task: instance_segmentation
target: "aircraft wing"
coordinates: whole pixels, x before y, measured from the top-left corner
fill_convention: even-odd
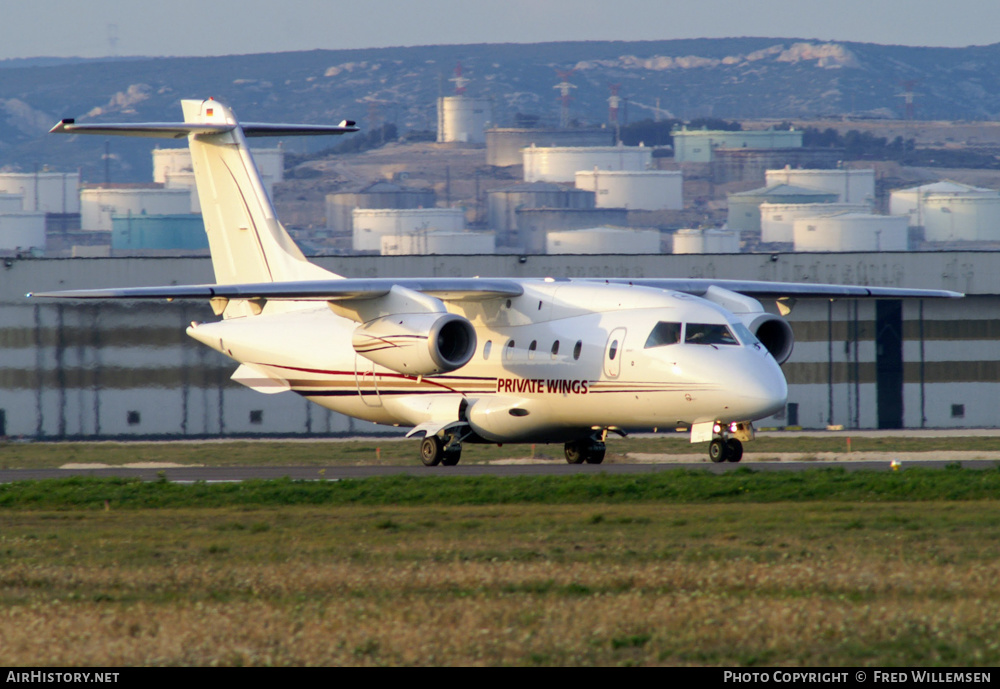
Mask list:
[[[711,285],[756,298],[770,299],[819,298],[835,299],[840,298],[963,298],[963,293],[946,290],[920,289],[826,284],[735,280],[651,278],[626,279],[621,277],[604,280],[592,280],[601,283],[626,284],[685,292],[697,296],[703,296]]]
[[[210,299],[214,298],[337,301],[379,298],[386,295],[394,285],[449,301],[477,300],[519,296],[524,292],[521,280],[500,278],[347,278],[345,279],[233,284],[216,284],[76,290],[30,293],[30,297],[89,299]],[[711,285],[757,298],[772,299],[793,298],[960,298],[962,293],[944,290],[760,281],[670,278],[597,278],[577,281],[599,284],[624,284],[672,290],[703,296]]]
[[[339,301],[374,299],[387,295],[393,286],[399,286],[447,301],[468,301],[520,296],[524,290],[519,281],[506,279],[480,278],[448,278],[346,279],[234,284],[216,284],[75,290],[29,293],[28,297],[87,299],[245,299]]]

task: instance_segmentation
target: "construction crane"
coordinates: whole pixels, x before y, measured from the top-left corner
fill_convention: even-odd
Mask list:
[[[466,86],[471,80],[464,77],[461,63],[458,61],[455,71],[455,76],[448,80],[455,84],[455,89],[454,93],[457,95],[464,95],[466,88]]]
[[[915,119],[915,107],[914,99],[917,94],[913,91],[918,82],[915,80],[906,80],[901,82],[901,86],[904,88],[904,92],[900,94],[896,94],[896,97],[904,98],[904,119],[909,120]]]
[[[634,106],[653,111],[654,113],[654,121],[659,122],[661,118],[661,115],[669,119],[674,119],[674,116],[672,112],[666,109],[660,108],[660,98],[656,98],[656,106],[647,105],[633,100],[629,100],[629,104]]]
[[[618,115],[619,111],[619,106],[622,99],[619,94],[621,83],[609,84],[611,94],[608,99],[609,107],[609,124],[614,128],[615,134],[615,143],[620,143],[620,127]]]

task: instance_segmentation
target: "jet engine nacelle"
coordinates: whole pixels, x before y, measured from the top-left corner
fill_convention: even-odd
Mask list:
[[[399,314],[377,318],[367,322],[356,328],[352,337],[352,345],[357,353],[375,363],[401,373],[413,375],[429,375],[453,371],[465,365],[475,353],[477,342],[476,333],[471,323],[463,317],[455,314],[437,312]]]
[[[764,311],[761,303],[752,297],[734,292],[712,284],[705,291],[704,298],[722,306],[733,314],[751,331],[770,353],[779,365],[785,362],[792,352],[795,339],[790,325],[781,317]]]
[[[792,352],[794,344],[794,334],[788,322],[779,316],[765,312],[747,314],[739,314],[740,319],[772,355],[779,365],[784,363],[789,357]]]

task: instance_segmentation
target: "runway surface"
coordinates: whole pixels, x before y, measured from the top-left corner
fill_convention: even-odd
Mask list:
[[[514,459],[500,460],[487,464],[462,464],[452,467],[424,467],[415,456],[411,464],[385,465],[275,466],[235,466],[223,467],[144,464],[121,466],[67,464],[59,468],[35,469],[0,469],[0,483],[78,476],[107,477],[133,477],[148,481],[165,479],[176,482],[231,482],[257,479],[334,480],[360,479],[383,476],[552,476],[603,473],[617,475],[640,474],[679,469],[698,470],[720,473],[746,468],[756,471],[796,471],[835,467],[847,470],[891,471],[894,460],[902,471],[914,466],[940,468],[956,462],[967,468],[986,469],[1000,467],[1000,451],[974,451],[957,449],[922,452],[746,452],[741,463],[712,464],[704,452],[684,454],[625,453],[600,465],[569,465],[564,460]],[[955,438],[954,447],[963,447],[962,438],[1000,435],[1000,429],[905,429],[901,430],[855,430],[847,432],[813,431],[759,431],[758,437],[845,437]],[[183,444],[231,443],[233,439],[162,441]],[[313,439],[262,439],[254,442],[317,442]],[[379,442],[413,442],[400,438],[379,437]],[[347,440],[363,440],[367,438],[326,439],[332,444]]]
[[[175,482],[232,482],[256,479],[339,480],[402,475],[418,477],[469,476],[551,476],[606,473],[613,475],[641,474],[680,469],[699,470],[720,473],[746,468],[756,471],[803,471],[809,469],[840,467],[846,470],[892,471],[891,458],[875,460],[813,461],[747,461],[736,464],[714,464],[704,461],[679,461],[623,463],[610,463],[599,465],[570,465],[563,462],[507,463],[428,467],[417,464],[393,466],[265,467],[115,467],[99,468],[81,467],[46,469],[0,469],[0,483],[79,476],[102,477],[133,477],[148,481],[164,479]],[[940,468],[955,463],[955,459],[923,459],[918,461],[901,460],[900,471],[912,466]],[[1000,459],[965,459],[958,462],[965,468],[987,469],[1000,466]]]

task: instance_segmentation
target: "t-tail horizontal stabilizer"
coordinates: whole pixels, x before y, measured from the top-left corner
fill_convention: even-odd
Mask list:
[[[239,123],[231,110],[220,102],[209,100],[182,100],[184,123],[79,123],[71,119],[63,120],[52,129],[52,133],[110,135],[164,138],[187,138],[217,284],[273,283],[308,280],[327,280],[341,277],[308,262],[278,220],[246,142],[247,137],[272,136],[336,135],[358,131],[355,122],[345,120],[334,126],[322,125]],[[256,313],[248,304],[239,303],[226,308],[225,318]]]
[[[324,135],[338,135],[360,131],[354,121],[344,120],[338,125],[307,125],[251,123],[216,124],[178,123],[87,123],[77,124],[74,119],[63,119],[51,129],[49,133],[106,135],[157,138],[183,138],[192,134],[196,135],[215,134],[227,132],[239,126],[246,138]]]

